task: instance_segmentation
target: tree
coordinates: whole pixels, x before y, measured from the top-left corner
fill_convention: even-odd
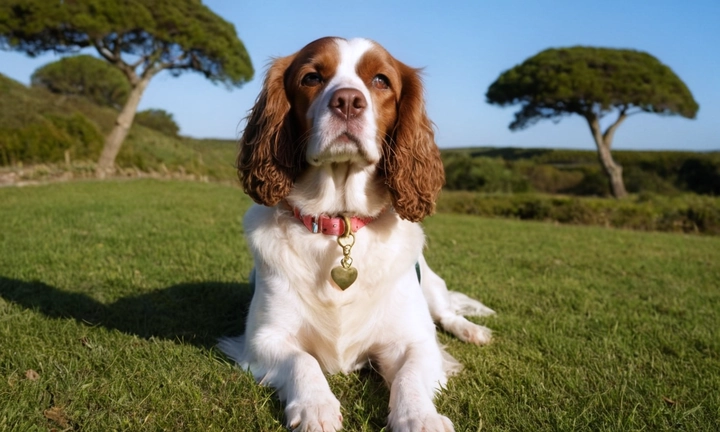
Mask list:
[[[161,109],[148,109],[137,113],[136,118],[137,123],[173,137],[177,136],[179,131],[179,127],[173,118],[173,114]]]
[[[609,179],[612,193],[617,199],[627,195],[622,178],[622,167],[613,160],[610,150],[615,132],[621,123],[628,117],[636,113],[645,112],[667,115],[679,115],[690,119],[694,118],[699,108],[687,86],[666,66],[649,54],[633,50],[584,47],[572,47],[545,50],[504,72],[489,88],[486,94],[488,103],[504,106],[520,104],[521,108],[515,115],[515,119],[509,126],[511,130],[519,130],[531,125],[542,119],[560,120],[564,115],[577,114],[586,119],[597,147],[600,162]],[[600,119],[613,112],[618,113],[613,122],[603,132],[600,125]]]
[[[142,95],[151,79],[165,69],[175,76],[187,71],[199,72],[214,83],[222,83],[229,87],[240,86],[253,77],[253,67],[244,45],[238,38],[233,26],[212,12],[198,0],[5,0],[0,5],[0,48],[20,51],[32,56],[48,51],[63,53],[74,52],[87,47],[94,48],[100,56],[123,73],[131,86],[129,96],[105,142],[97,167],[98,176],[103,177],[114,170],[115,158],[131,126]]]
[[[128,81],[122,72],[105,61],[88,55],[80,55],[65,58],[45,65],[37,69],[31,76],[31,86],[43,87],[55,93],[82,96],[87,98],[100,105],[121,109],[126,102],[131,89]]]

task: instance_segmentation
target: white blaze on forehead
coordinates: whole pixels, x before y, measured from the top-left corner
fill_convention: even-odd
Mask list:
[[[328,104],[334,92],[339,89],[344,88],[353,88],[362,92],[368,104],[368,113],[373,111],[371,98],[367,86],[357,74],[357,66],[363,55],[373,47],[374,43],[370,40],[362,38],[356,38],[348,40],[337,38],[333,40],[338,48],[339,57],[339,62],[334,74],[321,94],[312,104],[307,114],[308,119],[316,118]]]
[[[335,41],[338,46],[340,55],[340,62],[334,76],[329,83],[328,88],[340,88],[346,86],[351,86],[362,90],[366,97],[370,96],[365,85],[357,74],[357,65],[364,54],[373,47],[373,42],[367,39],[360,38],[350,39],[351,40],[337,39]]]

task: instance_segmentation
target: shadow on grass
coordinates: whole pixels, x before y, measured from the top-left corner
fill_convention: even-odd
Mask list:
[[[68,292],[40,282],[29,282],[0,277],[0,297],[29,309],[35,310],[53,318],[70,318],[89,325],[97,325],[146,338],[156,337],[209,348],[216,345],[218,337],[241,334],[244,329],[244,321],[252,296],[251,287],[246,283],[241,284],[217,282],[184,283],[136,296],[122,298],[111,304],[103,304],[84,294]]]
[[[203,282],[179,284],[139,295],[122,298],[111,304],[104,304],[84,294],[68,292],[41,282],[16,280],[0,276],[0,297],[8,301],[52,318],[72,319],[87,325],[100,326],[145,338],[160,338],[207,348],[215,346],[219,337],[243,334],[244,323],[252,296],[252,288],[246,283]],[[365,369],[359,372],[360,380],[345,391],[356,409],[365,414],[370,425],[379,429],[385,426],[389,394],[381,378],[373,371]],[[271,402],[271,408],[276,418],[283,419],[283,405],[275,396]]]

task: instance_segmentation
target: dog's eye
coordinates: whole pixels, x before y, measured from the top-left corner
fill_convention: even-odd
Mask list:
[[[372,82],[372,86],[377,89],[384,90],[389,88],[390,84],[389,80],[386,76],[382,74],[378,74],[373,78]]]
[[[323,80],[321,75],[317,73],[313,72],[312,72],[305,75],[302,80],[302,85],[304,86],[313,87],[322,84]]]

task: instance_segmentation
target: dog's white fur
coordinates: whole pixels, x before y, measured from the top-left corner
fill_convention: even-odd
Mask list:
[[[253,205],[244,218],[244,229],[256,263],[251,279],[255,288],[243,337],[221,340],[219,348],[252,372],[259,383],[275,388],[280,399],[286,401],[286,422],[291,429],[302,431],[336,431],[342,428],[341,405],[331,391],[323,373],[347,373],[369,365],[378,371],[390,387],[389,427],[395,432],[428,431],[453,431],[452,421],[437,412],[433,402],[434,395],[446,382],[448,375],[460,369],[459,364],[438,344],[434,321],[463,341],[479,344],[490,342],[491,330],[470,322],[460,315],[488,315],[495,312],[463,294],[448,291],[443,280],[428,267],[422,253],[425,240],[421,225],[401,219],[388,205],[390,198],[386,186],[376,174],[381,144],[375,141],[372,98],[363,87],[369,105],[360,125],[369,130],[356,145],[366,147],[362,151],[337,136],[343,132],[324,113],[325,101],[313,106],[312,120],[318,127],[307,148],[308,167],[294,183],[286,202],[307,214],[354,214],[376,216],[376,220],[356,232],[351,254],[359,274],[354,284],[344,291],[334,286],[329,277],[332,268],[337,266],[342,255],[336,237],[310,233],[293,215],[285,202],[272,207]],[[333,79],[345,86],[363,86],[354,74],[353,64],[373,43],[363,39],[337,40],[343,65]],[[421,284],[416,273],[416,264],[420,266]],[[328,86],[321,98],[334,87]]]

